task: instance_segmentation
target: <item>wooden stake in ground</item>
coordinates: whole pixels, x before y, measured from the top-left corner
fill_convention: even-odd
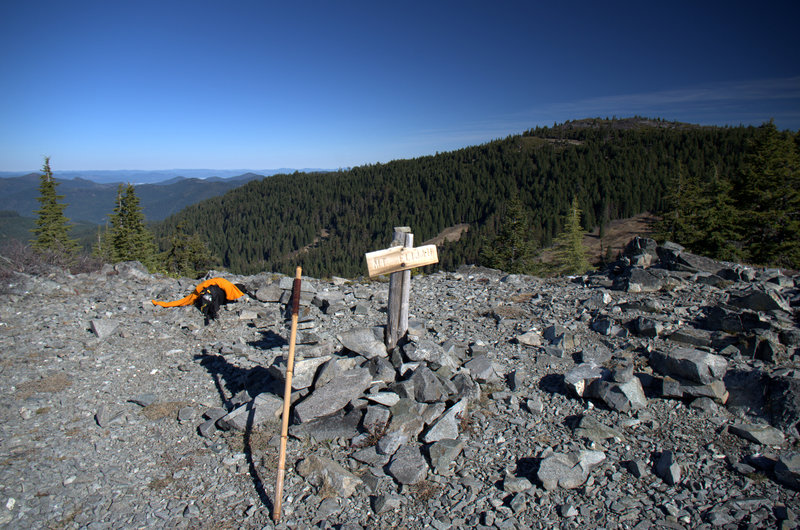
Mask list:
[[[407,332],[408,324],[409,299],[411,275],[410,270],[417,267],[433,264],[438,262],[437,246],[431,245],[413,248],[413,235],[408,227],[395,227],[392,246],[388,249],[371,252],[365,255],[370,278],[383,274],[390,274],[390,283],[387,325],[385,335],[385,343],[388,350],[392,351]]]
[[[408,318],[411,275],[411,270],[390,273],[388,304],[387,325],[385,333],[385,345],[389,351],[393,350],[401,338],[406,334],[408,327]],[[408,227],[395,227],[395,230],[391,247],[398,247],[413,248],[413,235]]]
[[[294,362],[301,287],[301,267],[297,267],[293,287],[293,293],[291,303],[291,330],[285,382],[284,403],[282,418],[279,459],[274,503],[273,520],[277,524],[280,518],[285,471],[286,449],[288,434],[289,412],[291,401],[292,381]]]

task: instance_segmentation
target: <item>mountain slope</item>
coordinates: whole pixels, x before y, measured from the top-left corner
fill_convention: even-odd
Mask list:
[[[354,277],[365,273],[363,253],[388,246],[393,226],[410,226],[418,242],[432,238],[448,227],[466,223],[470,227],[457,242],[445,243],[440,250],[440,267],[447,269],[466,263],[478,263],[481,246],[495,236],[506,202],[517,194],[530,211],[532,237],[542,245],[548,244],[561,228],[561,218],[575,195],[584,213],[583,225],[589,229],[613,220],[659,209],[670,178],[680,167],[705,177],[735,173],[753,128],[711,128],[636,118],[628,120],[582,120],[551,128],[538,128],[521,135],[434,156],[359,167],[339,172],[281,175],[249,183],[226,194],[189,207],[158,225],[155,230],[162,241],[179,223],[200,233],[223,264],[234,272],[251,273],[264,270],[291,273],[295,264],[301,264],[310,275]],[[318,239],[306,252],[295,253]]]

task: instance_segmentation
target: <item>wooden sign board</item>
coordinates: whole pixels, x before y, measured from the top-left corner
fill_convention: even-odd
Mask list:
[[[376,251],[365,254],[370,277],[397,272],[432,264],[438,263],[437,245],[425,245],[423,246],[410,248],[398,246],[383,250]]]

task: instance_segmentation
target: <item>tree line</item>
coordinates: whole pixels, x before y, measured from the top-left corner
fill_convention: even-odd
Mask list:
[[[451,226],[465,222],[471,227],[458,242],[445,244],[440,250],[440,268],[451,269],[465,263],[481,263],[481,250],[496,239],[510,200],[517,197],[526,213],[530,243],[537,248],[550,246],[562,229],[574,199],[580,212],[582,229],[602,227],[611,221],[644,212],[664,212],[669,206],[667,198],[675,176],[682,171],[707,178],[715,172],[731,180],[741,172],[751,140],[761,130],[756,127],[703,127],[648,120],[601,120],[597,119],[533,129],[522,134],[451,152],[327,173],[294,173],[253,181],[222,196],[193,205],[153,227],[161,242],[180,224],[194,228],[226,269],[246,274],[267,270],[289,274],[299,264],[311,275],[355,277],[365,273],[364,253],[387,246],[394,226],[410,226],[420,244]]]
[[[138,259],[154,271],[194,276],[213,266],[244,274],[271,271],[289,274],[300,264],[308,275],[356,277],[365,274],[364,253],[387,247],[394,226],[410,226],[419,245],[456,223],[470,225],[459,241],[442,244],[439,264],[431,268],[453,269],[463,264],[484,264],[512,272],[543,273],[583,272],[588,265],[575,242],[584,231],[604,227],[611,221],[648,211],[663,215],[657,234],[698,252],[718,257],[798,268],[798,134],[778,131],[772,123],[759,127],[705,127],[637,118],[623,120],[591,119],[532,129],[525,133],[446,153],[331,172],[282,174],[250,182],[225,194],[193,205],[161,222],[147,227],[132,185],[122,186],[108,227],[99,232],[94,254],[108,261]],[[533,259],[541,248],[554,245],[560,267],[543,270]],[[51,200],[55,187],[40,190],[49,200],[40,212],[55,210]],[[51,230],[40,227],[36,238],[45,241]]]

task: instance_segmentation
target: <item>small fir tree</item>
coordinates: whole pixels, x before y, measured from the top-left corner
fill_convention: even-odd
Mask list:
[[[183,224],[178,224],[170,240],[169,249],[162,254],[160,260],[169,274],[196,278],[206,273],[210,267],[214,266],[215,261],[207,245],[196,233],[189,235],[184,229]]]
[[[39,251],[46,251],[74,255],[77,250],[77,242],[69,237],[69,221],[64,214],[64,210],[67,205],[60,202],[65,196],[58,195],[56,189],[58,184],[53,177],[49,162],[50,158],[45,156],[40,181],[39,191],[40,195],[36,198],[41,204],[41,208],[36,211],[38,217],[36,221],[36,228],[31,230],[37,238],[31,241],[33,248]]]
[[[581,211],[575,196],[564,220],[564,229],[555,240],[554,251],[555,255],[554,272],[558,274],[565,274],[578,275],[583,274],[591,268],[587,256],[587,250],[583,243],[585,232],[581,225]]]
[[[486,242],[481,251],[481,262],[487,266],[515,274],[533,274],[536,269],[534,261],[537,254],[535,245],[531,239],[530,221],[522,202],[518,197],[514,197],[509,202],[497,235],[491,243]]]
[[[153,235],[145,224],[145,218],[136,195],[134,186],[130,184],[125,185],[119,184],[116,205],[109,219],[111,227],[100,237],[100,241],[96,249],[96,253],[99,257],[103,257],[114,263],[135,260],[140,262],[152,271],[156,268],[156,248]]]

